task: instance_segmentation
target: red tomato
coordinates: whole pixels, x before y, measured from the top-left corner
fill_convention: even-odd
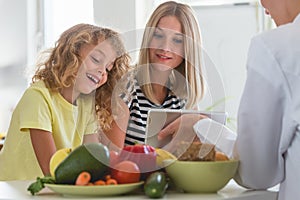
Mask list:
[[[110,163],[109,167],[111,167],[118,163],[119,156],[118,152],[111,150],[110,153],[110,161],[109,165]]]
[[[112,178],[117,180],[117,182],[121,184],[130,183],[135,183],[139,181],[140,179],[141,173],[140,175],[140,170],[137,164],[131,161],[122,161],[118,163],[111,169],[111,174]]]

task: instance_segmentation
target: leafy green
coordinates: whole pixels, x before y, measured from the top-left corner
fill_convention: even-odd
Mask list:
[[[33,195],[34,195],[40,191],[45,187],[44,184],[47,183],[51,184],[55,183],[55,179],[51,176],[46,176],[42,178],[38,177],[37,177],[36,181],[29,185],[30,186],[26,189]]]

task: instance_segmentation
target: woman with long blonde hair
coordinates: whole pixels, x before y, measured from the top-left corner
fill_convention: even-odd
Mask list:
[[[204,88],[201,65],[201,37],[198,23],[191,7],[185,4],[179,3],[173,1],[169,1],[159,5],[154,11],[150,17],[146,25],[139,54],[139,58],[136,67],[127,76],[123,78],[117,93],[121,92],[120,98],[123,100],[119,103],[123,109],[121,117],[116,118],[115,124],[112,130],[106,133],[107,137],[117,146],[130,145],[137,143],[144,143],[145,139],[145,130],[148,110],[152,108],[187,109],[197,109],[197,105],[203,96]]]

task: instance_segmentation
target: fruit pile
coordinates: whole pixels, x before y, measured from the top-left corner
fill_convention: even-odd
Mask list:
[[[138,144],[124,147],[120,152],[110,151],[106,146],[99,143],[91,143],[89,144],[84,144],[74,149],[66,148],[58,150],[52,157],[50,161],[50,172],[51,176],[37,177],[37,180],[28,187],[28,191],[33,195],[37,193],[44,188],[44,183],[57,184],[62,184],[82,186],[99,186],[124,184],[137,183],[144,180],[144,193],[151,198],[159,198],[164,195],[168,187],[168,177],[164,170],[164,161],[168,159],[175,160],[193,160],[194,155],[199,156],[199,150],[204,147],[210,147],[212,145],[196,143],[189,144],[181,143],[177,150],[180,154],[176,156],[167,151],[147,145]],[[215,151],[214,147],[205,149],[209,149],[210,154],[207,154],[207,158],[211,158],[211,161],[219,161],[230,160],[227,156],[221,152]]]
[[[66,148],[58,150],[52,157],[50,161],[50,177],[37,177],[37,181],[31,184],[28,189],[33,195],[39,192],[43,188],[45,183],[77,185],[83,186],[102,185],[110,185],[134,183],[141,181],[145,181],[144,188],[145,194],[150,197],[161,197],[165,192],[168,185],[165,173],[159,170],[163,168],[163,160],[168,159],[177,159],[172,154],[162,149],[156,149],[148,145],[140,145],[126,146],[118,153],[114,151],[109,151],[107,147],[99,143],[91,143],[82,145],[74,149]]]

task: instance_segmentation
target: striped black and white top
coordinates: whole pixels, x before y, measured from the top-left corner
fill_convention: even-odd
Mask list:
[[[176,96],[170,91],[163,103],[159,106],[153,103],[145,97],[136,79],[131,80],[126,87],[128,93],[126,94],[122,93],[121,97],[128,106],[130,113],[126,134],[125,145],[132,145],[138,143],[143,144],[145,140],[145,135],[147,119],[147,114],[149,109],[154,108],[183,109],[187,101]]]

